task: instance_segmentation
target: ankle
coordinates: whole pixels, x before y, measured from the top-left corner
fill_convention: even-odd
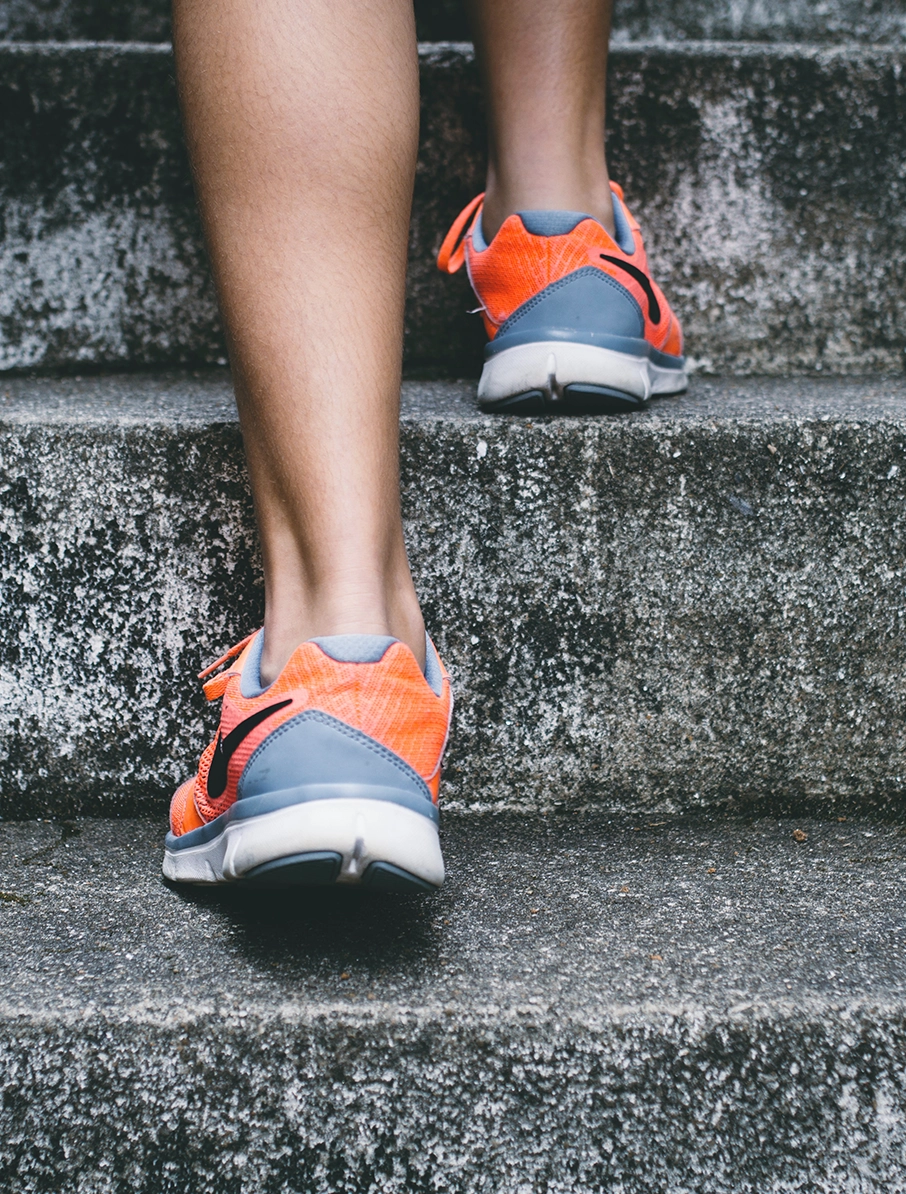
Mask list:
[[[299,644],[315,637],[348,634],[387,635],[398,639],[410,647],[421,668],[425,666],[425,626],[414,590],[409,580],[409,593],[392,584],[373,591],[357,590],[345,592],[338,591],[309,597],[309,601],[288,603],[277,600],[267,602],[264,644],[261,660],[261,682],[268,685],[278,676]]]
[[[493,177],[489,176],[482,212],[482,232],[489,244],[507,217],[518,211],[539,210],[577,211],[586,213],[599,221],[612,237],[615,233],[613,199],[606,173],[592,182],[568,177],[535,177],[506,186],[496,182]]]

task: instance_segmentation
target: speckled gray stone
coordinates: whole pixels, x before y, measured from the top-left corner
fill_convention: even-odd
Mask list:
[[[905,43],[906,39],[906,4],[901,0],[774,0],[769,4],[762,0],[661,0],[655,5],[646,0],[615,0],[613,28],[615,41],[645,38],[663,40],[694,38],[776,41]],[[170,35],[170,7],[166,0],[0,0],[0,38],[71,40],[75,39],[165,41]],[[419,38],[426,40],[464,40],[471,37],[463,0],[414,0]]]
[[[690,355],[717,372],[902,371],[906,338],[906,208],[903,50],[855,45],[833,49],[689,43],[675,46],[652,44],[614,49],[609,70],[610,167],[645,229],[655,270],[685,324]],[[0,146],[0,369],[216,362],[224,356],[180,132],[171,58],[165,45],[7,45],[0,47],[0,102],[6,115]],[[422,46],[422,124],[411,238],[405,357],[412,375],[477,376],[484,338],[465,277],[442,277],[433,258],[453,217],[482,185],[485,152],[482,102],[469,46]]]
[[[903,381],[695,381],[687,398],[661,401],[640,417],[518,420],[480,415],[470,383],[408,383],[404,392],[402,478],[408,544],[428,623],[453,674],[458,704],[444,790],[449,808],[539,810],[560,804],[651,812],[694,807],[814,808],[901,807],[906,786],[906,564],[906,386]],[[190,771],[215,724],[193,678],[199,669],[259,623],[262,603],[251,509],[227,378],[170,375],[39,382],[8,380],[0,387],[0,809],[5,816],[164,809],[171,789]]]
[[[394,1194],[530,1192],[624,1194],[891,1194],[906,1183],[906,1105],[903,887],[906,871],[903,827],[866,822],[612,820],[560,816],[543,819],[446,818],[442,831],[450,878],[440,895],[426,899],[356,898],[357,893],[196,895],[168,890],[159,878],[162,823],[0,825],[0,1184],[11,1194]]]
[[[655,0],[614,0],[614,40],[647,38],[665,40],[700,38],[772,42],[847,43],[858,41],[889,45],[906,43],[906,5],[903,0]]]
[[[613,11],[613,40],[616,45],[633,40],[667,41],[693,39],[738,40],[769,42],[842,43],[864,42],[889,45],[906,43],[906,2],[900,0],[727,0],[615,0]],[[457,0],[421,0],[421,35],[426,39],[465,39],[470,36],[462,4]]]

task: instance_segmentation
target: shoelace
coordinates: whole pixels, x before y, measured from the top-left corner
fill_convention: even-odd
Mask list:
[[[203,690],[207,700],[212,701],[217,699],[223,695],[230,677],[235,673],[229,670],[218,675],[212,679],[208,679],[214,672],[240,655],[245,648],[249,645],[258,632],[254,631],[240,642],[232,647],[221,657],[198,674],[198,679],[203,682]]]
[[[465,262],[465,238],[467,225],[484,200],[484,191],[471,201],[459,214],[446,235],[437,256],[437,268],[443,272],[454,275]]]

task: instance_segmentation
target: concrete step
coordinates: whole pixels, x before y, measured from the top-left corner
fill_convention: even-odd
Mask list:
[[[402,480],[408,544],[427,620],[454,677],[458,707],[443,799],[453,809],[588,807],[645,815],[697,807],[842,811],[899,805],[906,785],[906,570],[906,383],[887,381],[695,381],[687,398],[660,401],[639,417],[518,420],[480,415],[471,383],[408,383],[404,391]],[[0,397],[0,815],[26,817],[165,809],[171,789],[191,771],[215,724],[194,678],[199,669],[260,622],[261,594],[251,509],[230,391],[226,376],[134,376],[63,381],[6,380]]]
[[[554,816],[541,821],[489,818],[447,819],[442,830],[450,877],[436,898],[357,898],[356,892],[197,895],[169,890],[159,877],[163,825],[146,821],[0,825],[0,1175],[9,1194],[71,1191],[152,1194],[489,1194],[493,1191],[756,1194],[882,1194],[902,1190],[906,1165],[904,829],[875,822],[615,820]]]
[[[906,159],[905,78],[902,50],[852,46],[836,49],[696,43],[651,44],[616,49],[610,69],[610,164],[645,228],[657,274],[684,320],[690,353],[705,369],[746,373],[901,371],[906,340],[906,197],[902,163]],[[181,139],[169,50],[164,46],[8,44],[0,48],[0,86],[6,118],[0,131],[0,370],[216,362],[224,356]],[[432,259],[450,220],[482,184],[484,133],[475,67],[468,46],[422,46],[423,120],[412,232],[406,347],[408,368],[419,375],[476,376],[484,338],[465,279],[438,275]]]
[[[666,0],[652,6],[645,0],[616,0],[613,24],[614,41],[638,39],[670,40],[694,38],[742,40],[904,44],[906,40],[906,5],[903,0],[824,0],[820,3],[806,3],[801,0],[775,0],[768,6],[761,0]],[[76,40],[164,41],[170,37],[170,4],[163,0],[0,0],[0,38],[19,40]],[[468,40],[471,36],[462,0],[415,0],[418,33],[422,40]]]

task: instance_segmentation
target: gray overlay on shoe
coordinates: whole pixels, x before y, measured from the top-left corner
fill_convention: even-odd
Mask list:
[[[439,657],[433,644],[426,631],[426,662],[424,673],[427,682],[437,697],[442,694],[443,676]]]
[[[255,636],[243,669],[240,681],[240,692],[243,697],[250,698],[262,695],[268,686],[261,686],[260,666],[264,642],[264,632],[262,628]]]
[[[473,249],[478,252],[483,252],[487,249],[488,245],[483,233],[482,212],[480,211],[474,223],[471,232]]]
[[[638,302],[622,285],[601,270],[590,266],[578,270],[544,288],[516,310],[505,322],[488,346],[490,356],[516,345],[546,340],[564,340],[601,345],[637,355],[648,355],[644,348],[644,318]]]
[[[595,218],[583,212],[538,209],[516,212],[528,232],[533,235],[542,236],[569,235],[583,220]],[[615,228],[615,240],[620,249],[628,255],[635,254],[635,243],[632,231],[624,209],[617,195],[612,194]],[[472,238],[473,248],[480,253],[486,250],[489,243],[484,236],[482,219],[480,214],[472,229]]]
[[[649,359],[660,367],[682,369],[685,358],[658,352],[644,337],[644,318],[641,307],[632,294],[615,279],[593,265],[577,270],[545,288],[517,309],[501,327],[494,339],[486,345],[485,355],[487,359],[510,348],[537,342],[556,341],[586,344]]]
[[[591,218],[587,213],[555,210],[544,210],[519,211],[515,213],[519,216],[526,230],[533,235],[544,236],[567,235],[583,220]],[[482,219],[480,214],[472,229],[472,247],[479,252],[485,251],[489,245],[484,236]]]
[[[270,793],[314,785],[348,784],[396,789],[429,804],[433,803],[429,789],[417,772],[399,756],[366,734],[319,710],[306,710],[285,722],[266,737],[253,753],[244,770],[237,789],[237,801]]]

